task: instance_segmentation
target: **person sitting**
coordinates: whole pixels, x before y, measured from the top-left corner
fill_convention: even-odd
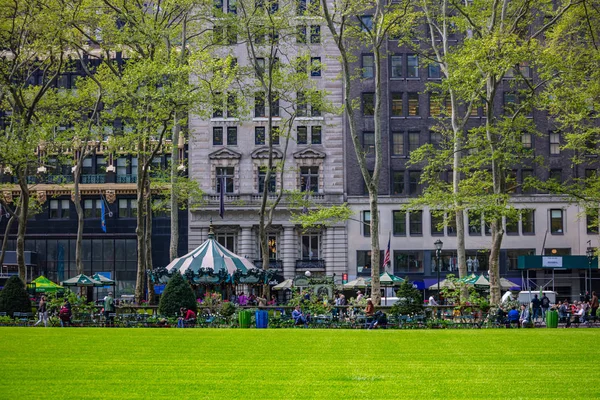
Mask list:
[[[310,317],[303,314],[299,305],[297,305],[292,313],[292,317],[294,321],[294,325],[296,326],[300,325],[304,325],[306,329],[308,326],[309,319]]]
[[[184,327],[187,326],[189,327],[195,325],[196,321],[196,314],[193,310],[189,309],[186,309],[186,311],[183,322],[184,322]]]
[[[69,299],[66,299],[63,304],[59,311],[59,316],[61,327],[71,326],[71,318],[72,314],[71,310],[71,306],[68,300]]]
[[[374,315],[371,324],[370,324],[368,329],[373,329],[379,327],[386,328],[387,326],[387,315],[381,311],[377,311]]]
[[[510,311],[508,313],[508,324],[509,326],[516,325],[518,329],[519,325],[519,317],[520,315],[515,306],[512,306]]]
[[[529,310],[527,306],[523,304],[522,306],[521,304],[521,312],[519,318],[519,320],[520,326],[526,328],[530,321],[530,314]]]
[[[496,324],[500,326],[502,325],[506,325],[506,327],[509,327],[509,323],[507,319],[507,314],[502,307],[499,307],[496,314]]]

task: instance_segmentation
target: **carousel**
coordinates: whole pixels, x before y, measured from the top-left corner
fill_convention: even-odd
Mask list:
[[[236,285],[266,285],[275,274],[275,270],[265,270],[258,268],[248,259],[235,254],[217,242],[211,225],[208,238],[202,245],[183,256],[174,260],[165,267],[155,269],[150,273],[151,281],[155,284],[166,284],[173,275],[178,273],[191,284],[197,287],[212,287],[215,291],[220,288],[225,299],[225,294],[229,295]]]

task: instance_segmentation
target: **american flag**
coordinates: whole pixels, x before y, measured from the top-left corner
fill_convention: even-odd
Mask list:
[[[384,270],[390,263],[390,249],[391,235],[389,236],[387,248],[384,256],[384,260],[383,262]]]

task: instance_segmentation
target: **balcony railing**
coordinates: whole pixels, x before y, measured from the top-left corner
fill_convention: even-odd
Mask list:
[[[319,270],[325,270],[325,260],[321,259],[302,259],[300,260],[296,260],[296,270],[312,270],[310,271]]]
[[[81,176],[81,183],[84,184],[104,184],[106,180],[106,175],[104,174],[87,174]]]
[[[45,181],[49,184],[69,184],[73,183],[73,176],[71,175],[48,175]]]
[[[233,194],[226,193],[224,196],[224,200],[225,204],[230,204],[234,206],[256,206],[260,204],[262,200],[262,195],[254,194]],[[343,195],[335,194],[314,194],[309,197],[314,203],[325,204],[335,204],[344,203]],[[203,196],[202,206],[209,205],[219,206],[220,198],[220,194],[209,194]],[[282,198],[282,203],[286,204],[289,196],[285,193]],[[277,195],[269,195],[269,200],[274,200]]]
[[[271,259],[269,261],[269,268],[272,269],[280,271],[284,270],[283,269],[283,260]],[[258,268],[262,268],[263,266],[263,259],[253,260],[254,265]]]
[[[116,183],[137,183],[137,175],[128,174],[126,175],[117,175],[116,178]]]

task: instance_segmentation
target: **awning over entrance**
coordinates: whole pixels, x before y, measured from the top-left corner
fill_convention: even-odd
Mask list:
[[[531,269],[558,269],[562,270],[573,269],[598,269],[598,257],[593,257],[590,264],[587,256],[580,255],[568,256],[540,256],[531,255],[529,256],[518,256],[518,269],[524,270]]]

